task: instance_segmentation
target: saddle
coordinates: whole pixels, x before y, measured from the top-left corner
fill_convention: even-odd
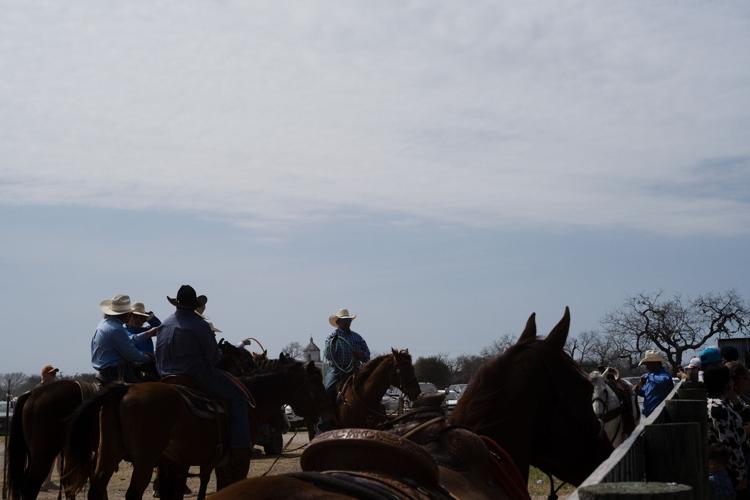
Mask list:
[[[200,390],[190,378],[185,376],[167,376],[161,380],[161,382],[172,385],[176,390],[192,414],[199,418],[213,420],[218,419],[223,420],[226,415],[226,406],[223,401],[211,398]]]
[[[416,412],[419,422],[405,422],[391,432],[368,429],[344,429],[326,432],[316,437],[302,454],[300,464],[303,471],[338,475],[335,479],[342,481],[356,475],[359,479],[376,480],[394,489],[401,498],[424,498],[410,492],[410,488],[416,487],[430,498],[451,498],[455,489],[462,489],[483,479],[497,495],[501,490],[515,492],[514,498],[528,498],[523,481],[511,458],[494,443],[487,444],[485,439],[465,429],[449,425],[443,416],[434,417],[425,419],[426,412]],[[393,481],[400,483],[404,491],[393,485]],[[464,480],[457,480],[461,475],[465,475]]]
[[[634,416],[631,410],[634,406],[639,413],[638,404],[634,405],[633,404],[632,398],[634,397],[630,388],[623,383],[620,379],[614,379],[608,378],[607,383],[617,397],[620,402],[620,406],[623,426],[623,431],[625,435],[629,435],[635,428],[637,419],[640,415]]]

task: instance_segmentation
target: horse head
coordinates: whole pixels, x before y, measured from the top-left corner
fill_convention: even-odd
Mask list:
[[[221,357],[216,366],[236,376],[243,376],[256,368],[257,364],[252,354],[242,347],[237,347],[228,342],[224,339],[221,339],[218,344],[221,352]]]
[[[592,385],[588,378],[563,350],[569,332],[570,316],[567,306],[563,317],[545,339],[538,338],[536,332],[535,313],[531,315],[518,341],[503,353],[480,368],[465,391],[451,417],[452,423],[464,426],[479,434],[490,437],[509,452],[523,476],[527,477],[530,464],[573,484],[579,484],[613,451],[592,409]]]
[[[603,421],[609,412],[617,409],[620,405],[619,399],[610,385],[609,379],[598,371],[594,371],[589,374],[589,378],[593,386],[592,401],[592,408],[597,418]]]
[[[392,349],[393,368],[390,373],[390,382],[392,386],[397,387],[408,396],[411,401],[415,401],[421,392],[419,384],[415,374],[411,356],[408,349],[402,350]]]

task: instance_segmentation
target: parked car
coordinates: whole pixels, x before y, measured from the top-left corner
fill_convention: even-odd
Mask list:
[[[282,453],[284,444],[283,436],[289,429],[290,425],[287,419],[284,409],[280,408],[278,414],[273,418],[271,422],[259,425],[257,433],[254,437],[254,444],[262,447],[266,455],[278,455]]]
[[[0,434],[6,435],[8,431],[9,427],[9,422],[13,415],[13,406],[8,407],[7,401],[0,401]],[[8,418],[6,421],[6,410],[8,413]]]
[[[464,391],[468,384],[454,384],[449,386],[445,390],[445,399],[443,404],[446,411],[449,413],[454,409],[458,401],[462,395]]]
[[[434,383],[428,382],[419,382],[420,389],[421,393],[422,394],[426,395],[435,394],[439,392],[437,388]]]
[[[303,417],[299,416],[294,413],[293,408],[289,405],[284,405],[284,411],[285,415],[291,429],[296,431],[305,427],[305,423]]]

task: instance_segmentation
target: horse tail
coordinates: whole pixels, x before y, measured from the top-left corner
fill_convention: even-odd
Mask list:
[[[23,432],[23,413],[24,407],[31,393],[25,393],[17,398],[13,415],[10,423],[8,439],[8,455],[7,459],[8,475],[8,489],[11,499],[21,498],[23,488],[30,457],[30,451]]]
[[[98,433],[95,437],[91,429],[98,429],[99,425],[98,419],[100,409],[109,403],[116,404],[122,399],[128,390],[126,385],[116,385],[110,387],[92,399],[85,402],[74,412],[70,419],[68,436],[67,451],[68,472],[65,477],[66,492],[73,496],[81,490],[93,471],[94,460],[98,445]]]

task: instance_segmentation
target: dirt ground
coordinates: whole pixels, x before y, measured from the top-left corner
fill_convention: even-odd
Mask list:
[[[283,436],[287,451],[279,457],[266,456],[260,448],[255,448],[248,477],[260,476],[267,472],[267,475],[271,475],[302,470],[299,466],[299,459],[304,449],[298,449],[308,443],[307,431],[303,431],[296,434],[288,433]],[[129,463],[123,462],[109,483],[108,492],[111,499],[123,498],[127,489],[132,468]],[[548,481],[545,475],[532,468],[529,480],[529,491],[533,499],[545,499],[549,488]],[[198,478],[189,478],[187,486],[194,492],[185,498],[191,498],[196,496],[199,484]],[[42,500],[57,500],[57,490],[51,491],[42,491],[38,498]],[[572,487],[566,485],[559,494],[562,500],[572,491]],[[208,490],[209,494],[215,491],[215,478],[213,474]],[[150,485],[144,495],[144,499],[152,498],[152,490]],[[59,485],[59,477],[56,470],[52,476],[52,481]],[[0,438],[0,455],[4,450],[4,438]],[[193,467],[190,471],[197,473],[199,468]],[[85,498],[84,494],[78,498]]]

